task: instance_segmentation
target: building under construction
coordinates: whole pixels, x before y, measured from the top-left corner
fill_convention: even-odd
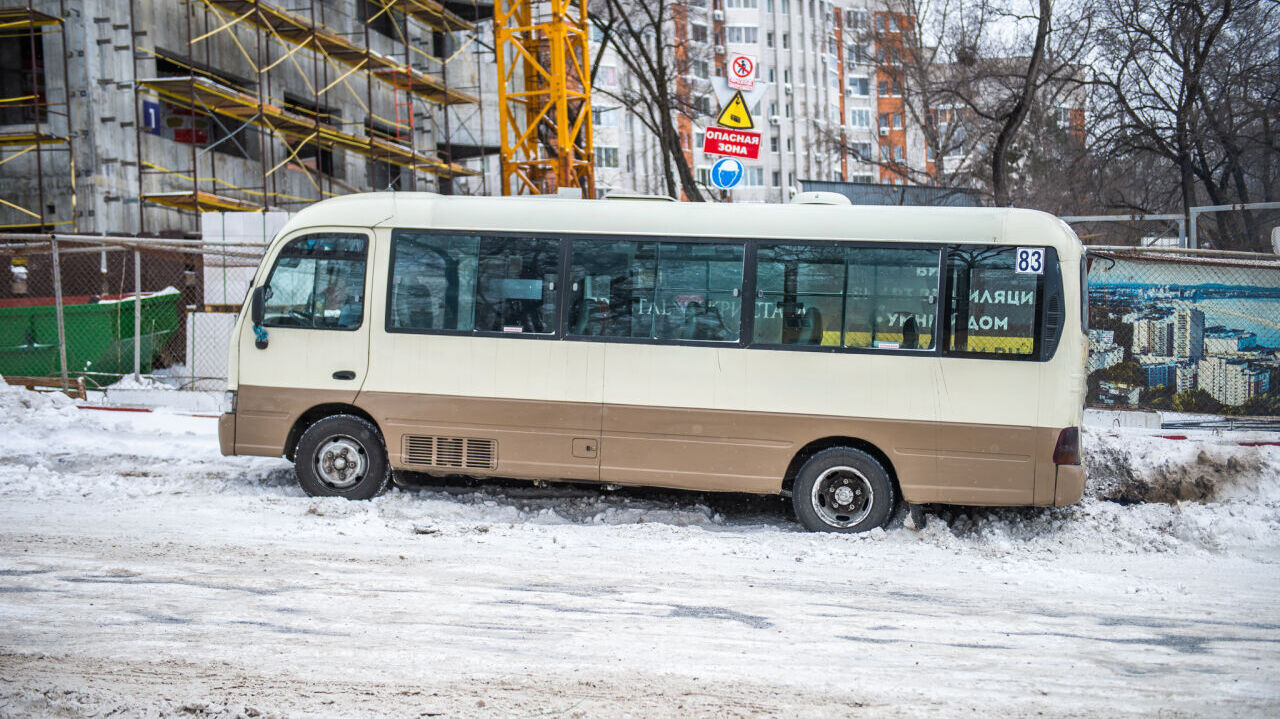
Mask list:
[[[201,211],[293,210],[329,196],[387,188],[475,194],[489,192],[484,173],[496,152],[496,116],[483,114],[481,97],[493,95],[491,3],[463,0],[44,0],[0,10],[0,231],[46,231],[181,236],[199,232]]]

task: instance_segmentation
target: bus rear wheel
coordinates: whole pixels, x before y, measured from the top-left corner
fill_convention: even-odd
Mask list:
[[[869,453],[846,447],[834,447],[817,452],[802,465],[794,483],[792,501],[797,520],[810,531],[857,533],[884,526],[891,516],[895,503],[894,485],[885,468]]]
[[[391,474],[383,440],[377,428],[365,419],[352,415],[341,414],[326,417],[312,424],[299,439],[295,459],[295,472],[302,488],[308,495],[319,497],[341,497],[353,500],[366,500],[381,494],[389,482]]]

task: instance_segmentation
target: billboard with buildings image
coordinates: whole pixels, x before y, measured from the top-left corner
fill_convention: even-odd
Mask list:
[[[1126,252],[1091,252],[1089,271],[1089,344],[1087,404],[1095,406],[1254,416],[1280,416],[1280,259],[1261,256],[1256,259],[1205,257],[1146,251]]]

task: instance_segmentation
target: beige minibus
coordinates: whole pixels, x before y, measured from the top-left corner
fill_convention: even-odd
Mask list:
[[[985,208],[856,207],[818,199],[806,204],[722,204],[373,193],[329,199],[298,212],[267,247],[229,346],[227,409],[219,423],[223,454],[282,456],[294,461],[300,486],[310,495],[368,499],[384,491],[394,470],[789,495],[800,523],[813,531],[858,532],[885,525],[898,503],[1061,506],[1079,501],[1085,484],[1079,453],[1085,361],[1081,242],[1063,222],[1039,211]]]

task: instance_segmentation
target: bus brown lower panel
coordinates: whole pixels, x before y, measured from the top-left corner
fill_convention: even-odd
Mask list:
[[[986,505],[1058,505],[1077,501],[1084,474],[1052,465],[1052,452],[1060,428],[970,424],[758,412],[411,394],[361,392],[354,404],[372,416],[384,435],[391,465],[397,469],[534,479],[568,479],[710,491],[778,493],[794,456],[810,443],[833,437],[850,437],[876,447],[891,464],[907,502]],[[311,406],[336,399],[323,391],[241,386],[235,436],[236,453],[281,455],[292,423]],[[478,461],[468,467],[455,457],[413,457],[406,439],[433,441],[436,448],[467,445],[483,449]]]

